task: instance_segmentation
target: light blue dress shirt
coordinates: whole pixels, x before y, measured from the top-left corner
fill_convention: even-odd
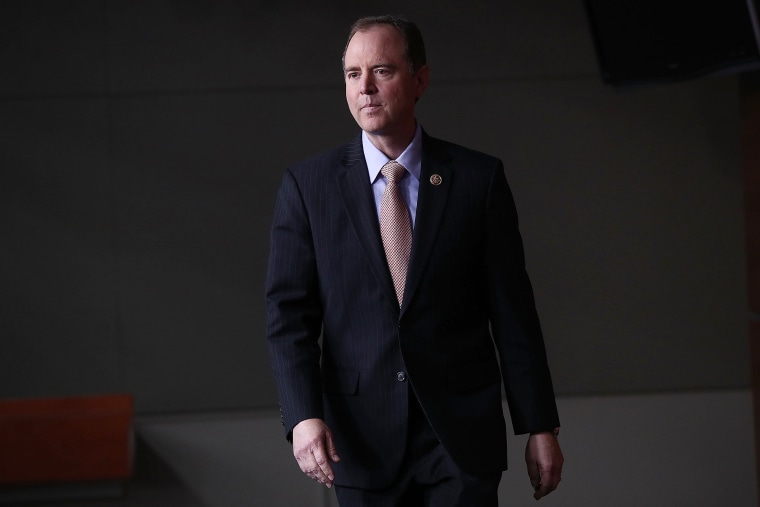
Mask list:
[[[406,168],[407,172],[400,183],[400,190],[410,212],[412,231],[415,223],[421,166],[422,150],[421,127],[418,122],[413,140],[396,160],[400,164]],[[386,178],[380,173],[381,169],[390,159],[371,143],[366,133],[362,131],[362,140],[364,155],[368,166],[369,178],[372,188],[379,220],[382,196],[387,184]]]

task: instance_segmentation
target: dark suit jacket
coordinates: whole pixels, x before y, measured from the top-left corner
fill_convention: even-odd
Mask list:
[[[543,339],[526,270],[514,203],[499,159],[423,135],[423,153],[417,212],[403,305],[399,308],[383,250],[376,210],[360,139],[300,163],[286,170],[274,212],[266,293],[268,308],[268,339],[286,433],[305,418],[324,418],[333,433],[342,462],[334,466],[337,485],[378,489],[389,485],[396,475],[405,449],[409,396],[416,395],[434,431],[458,465],[473,474],[506,469],[506,430],[501,401],[501,382],[503,378],[515,433],[549,430],[559,425]],[[440,185],[431,183],[431,175],[440,175]]]

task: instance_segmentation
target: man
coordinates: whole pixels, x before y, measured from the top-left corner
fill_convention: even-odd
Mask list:
[[[295,165],[284,176],[274,212],[267,289],[269,346],[281,403],[282,421],[302,472],[330,488],[334,483],[340,506],[495,506],[501,473],[506,467],[506,430],[501,401],[501,380],[505,387],[515,433],[530,433],[525,457],[536,500],[558,487],[563,460],[557,437],[559,423],[543,341],[524,258],[513,200],[499,159],[429,137],[416,122],[415,105],[427,89],[429,74],[422,37],[414,24],[402,18],[383,16],[359,19],[352,27],[343,58],[347,103],[363,134],[348,144]]]

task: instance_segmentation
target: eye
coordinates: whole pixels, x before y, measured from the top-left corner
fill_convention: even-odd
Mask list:
[[[346,74],[346,78],[349,79],[354,79],[358,78],[359,74],[358,72],[349,72]]]

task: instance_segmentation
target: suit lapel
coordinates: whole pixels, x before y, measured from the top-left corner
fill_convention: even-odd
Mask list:
[[[449,164],[450,155],[444,146],[423,132],[423,150],[417,208],[410,261],[408,269],[403,303],[401,309],[402,316],[412,299],[422,276],[433,248],[444,212],[450,188],[453,178],[453,173]],[[440,178],[433,178],[435,174]],[[435,185],[433,181],[441,183]]]
[[[337,175],[337,184],[351,223],[360,242],[367,255],[373,273],[391,303],[397,308],[397,298],[383,248],[382,243],[374,198],[369,181],[367,165],[363,153],[361,135],[351,143],[347,147],[341,162],[341,168]]]
[[[434,245],[443,215],[453,177],[453,173],[448,163],[450,156],[444,146],[423,132],[423,150],[416,218],[404,297],[401,309],[402,315],[412,299],[423,274]],[[386,295],[389,302],[395,309],[397,300],[382,244],[374,199],[368,177],[368,173],[360,136],[346,147],[337,176],[337,184],[351,223],[360,242],[367,255],[373,273]],[[430,178],[434,175],[439,175],[441,183],[437,185],[433,184]]]

